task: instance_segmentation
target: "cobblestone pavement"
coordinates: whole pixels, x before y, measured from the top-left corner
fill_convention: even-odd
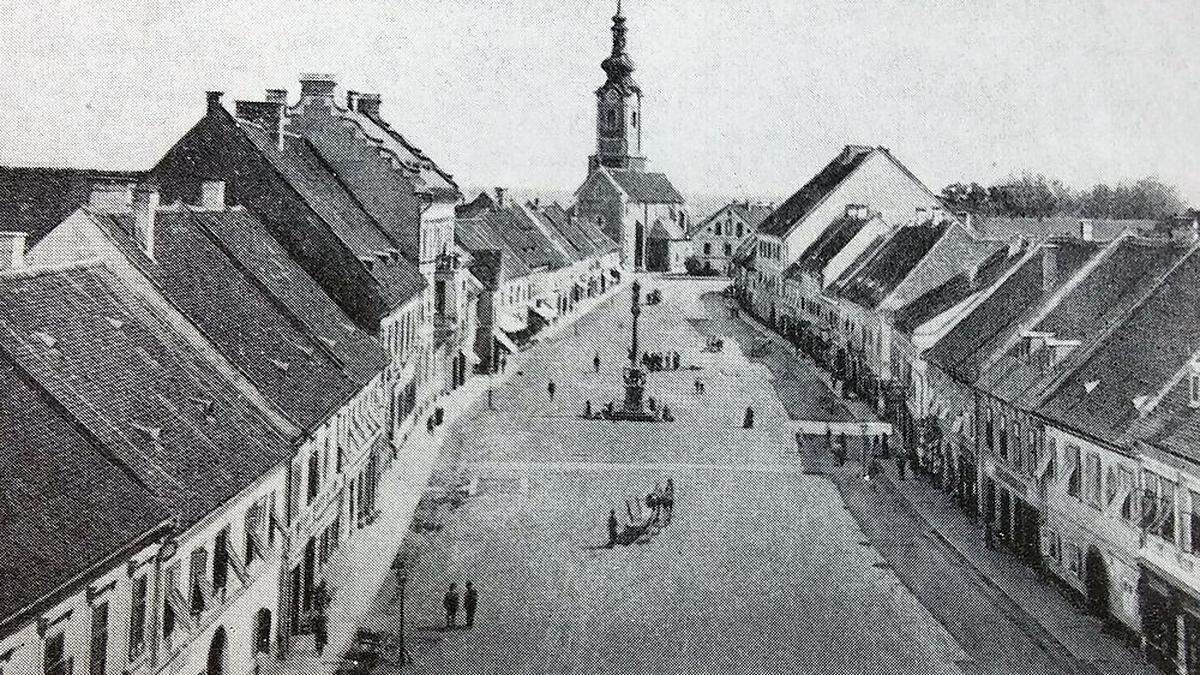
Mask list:
[[[479,480],[479,494],[455,510],[445,506],[429,517],[441,531],[412,535],[406,613],[413,672],[430,673],[675,673],[679,672],[956,673],[966,655],[871,546],[828,479],[805,474],[768,366],[748,361],[735,338],[718,354],[702,351],[707,339],[697,326],[720,325],[697,296],[708,287],[693,281],[650,281],[663,290],[664,302],[642,314],[642,343],[646,351],[680,351],[685,370],[650,374],[647,394],[671,408],[678,421],[667,424],[610,423],[577,418],[586,400],[597,406],[621,396],[620,375],[629,332],[628,295],[581,319],[575,328],[541,346],[494,396],[494,413],[482,401],[448,434],[439,481],[461,474]],[[626,498],[638,499],[668,477],[675,479],[677,508],[672,522],[645,542],[607,549],[605,521],[610,508],[623,517]],[[445,630],[441,599],[448,584],[470,579],[480,588],[480,609],[474,628]],[[396,592],[385,585],[369,623],[393,631],[397,625]],[[755,428],[740,428],[747,405],[755,408]],[[697,377],[705,382],[705,396],[692,393]],[[603,359],[599,374],[591,371],[595,353]],[[555,401],[546,393],[549,380],[556,381]]]

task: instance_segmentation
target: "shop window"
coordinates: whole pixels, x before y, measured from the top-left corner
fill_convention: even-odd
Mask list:
[[[1064,460],[1066,466],[1068,485],[1068,494],[1076,498],[1080,497],[1081,483],[1081,469],[1080,465],[1081,457],[1081,452],[1079,447],[1074,445],[1067,445],[1064,454]]]
[[[1190,491],[1189,534],[1189,545],[1190,551],[1194,554],[1200,554],[1200,494],[1194,491]]]
[[[141,654],[145,647],[145,633],[147,590],[147,577],[143,575],[134,580],[131,593],[130,629],[128,642],[130,659],[134,659]]]
[[[108,603],[101,603],[94,608],[92,614],[92,626],[89,662],[89,675],[105,675],[107,668],[109,607]]]
[[[61,631],[45,640],[44,653],[44,675],[70,675],[73,671],[73,665],[65,655],[64,635]]]
[[[1078,578],[1082,578],[1083,568],[1083,551],[1079,546],[1073,543],[1067,543],[1068,557],[1068,568],[1071,573]]]
[[[1101,461],[1098,453],[1089,453],[1086,460],[1085,475],[1087,479],[1088,490],[1087,491],[1087,499],[1094,506],[1099,507],[1101,503],[1102,486],[1101,485],[1102,478]]]
[[[229,527],[224,527],[217,535],[214,544],[213,560],[212,581],[214,588],[219,589],[224,589],[227,583],[229,562],[229,553],[228,549],[229,537]]]

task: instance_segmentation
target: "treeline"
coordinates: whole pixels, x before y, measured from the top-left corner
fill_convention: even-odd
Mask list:
[[[1102,183],[1085,190],[1074,189],[1057,180],[1038,174],[1026,174],[986,188],[978,183],[955,183],[945,187],[941,196],[950,209],[987,216],[1040,217],[1064,215],[1091,218],[1139,219],[1160,219],[1188,211],[1176,188],[1152,177],[1110,186]]]

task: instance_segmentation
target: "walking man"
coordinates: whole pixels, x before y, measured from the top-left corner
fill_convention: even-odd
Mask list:
[[[598,374],[601,361],[598,351],[594,356],[593,361],[594,371]]]
[[[897,454],[895,459],[898,475],[899,480],[902,481],[906,480],[905,475],[905,459],[903,455]]]
[[[459,597],[456,583],[451,583],[444,597],[443,603],[446,614],[446,628],[451,629],[456,626],[457,614],[459,603]]]
[[[607,522],[609,540],[608,544],[608,548],[613,548],[615,545],[617,540],[618,522],[615,513],[615,509],[610,509],[610,513],[608,517],[608,524]]]
[[[547,389],[550,401],[553,402],[555,397],[556,386],[552,379],[548,384]]]
[[[748,429],[753,428],[754,422],[754,411],[752,407],[747,407],[744,418],[743,428]]]
[[[472,581],[468,580],[465,585],[464,601],[465,619],[465,626],[469,628],[473,626],[477,603],[477,591],[473,585]]]

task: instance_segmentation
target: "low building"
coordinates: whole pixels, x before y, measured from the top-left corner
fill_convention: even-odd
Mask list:
[[[701,264],[704,270],[711,270],[719,274],[732,275],[731,265],[735,252],[757,229],[759,225],[773,210],[773,205],[748,201],[734,201],[722,207],[707,218],[690,226],[688,235],[692,242],[692,254]]]

